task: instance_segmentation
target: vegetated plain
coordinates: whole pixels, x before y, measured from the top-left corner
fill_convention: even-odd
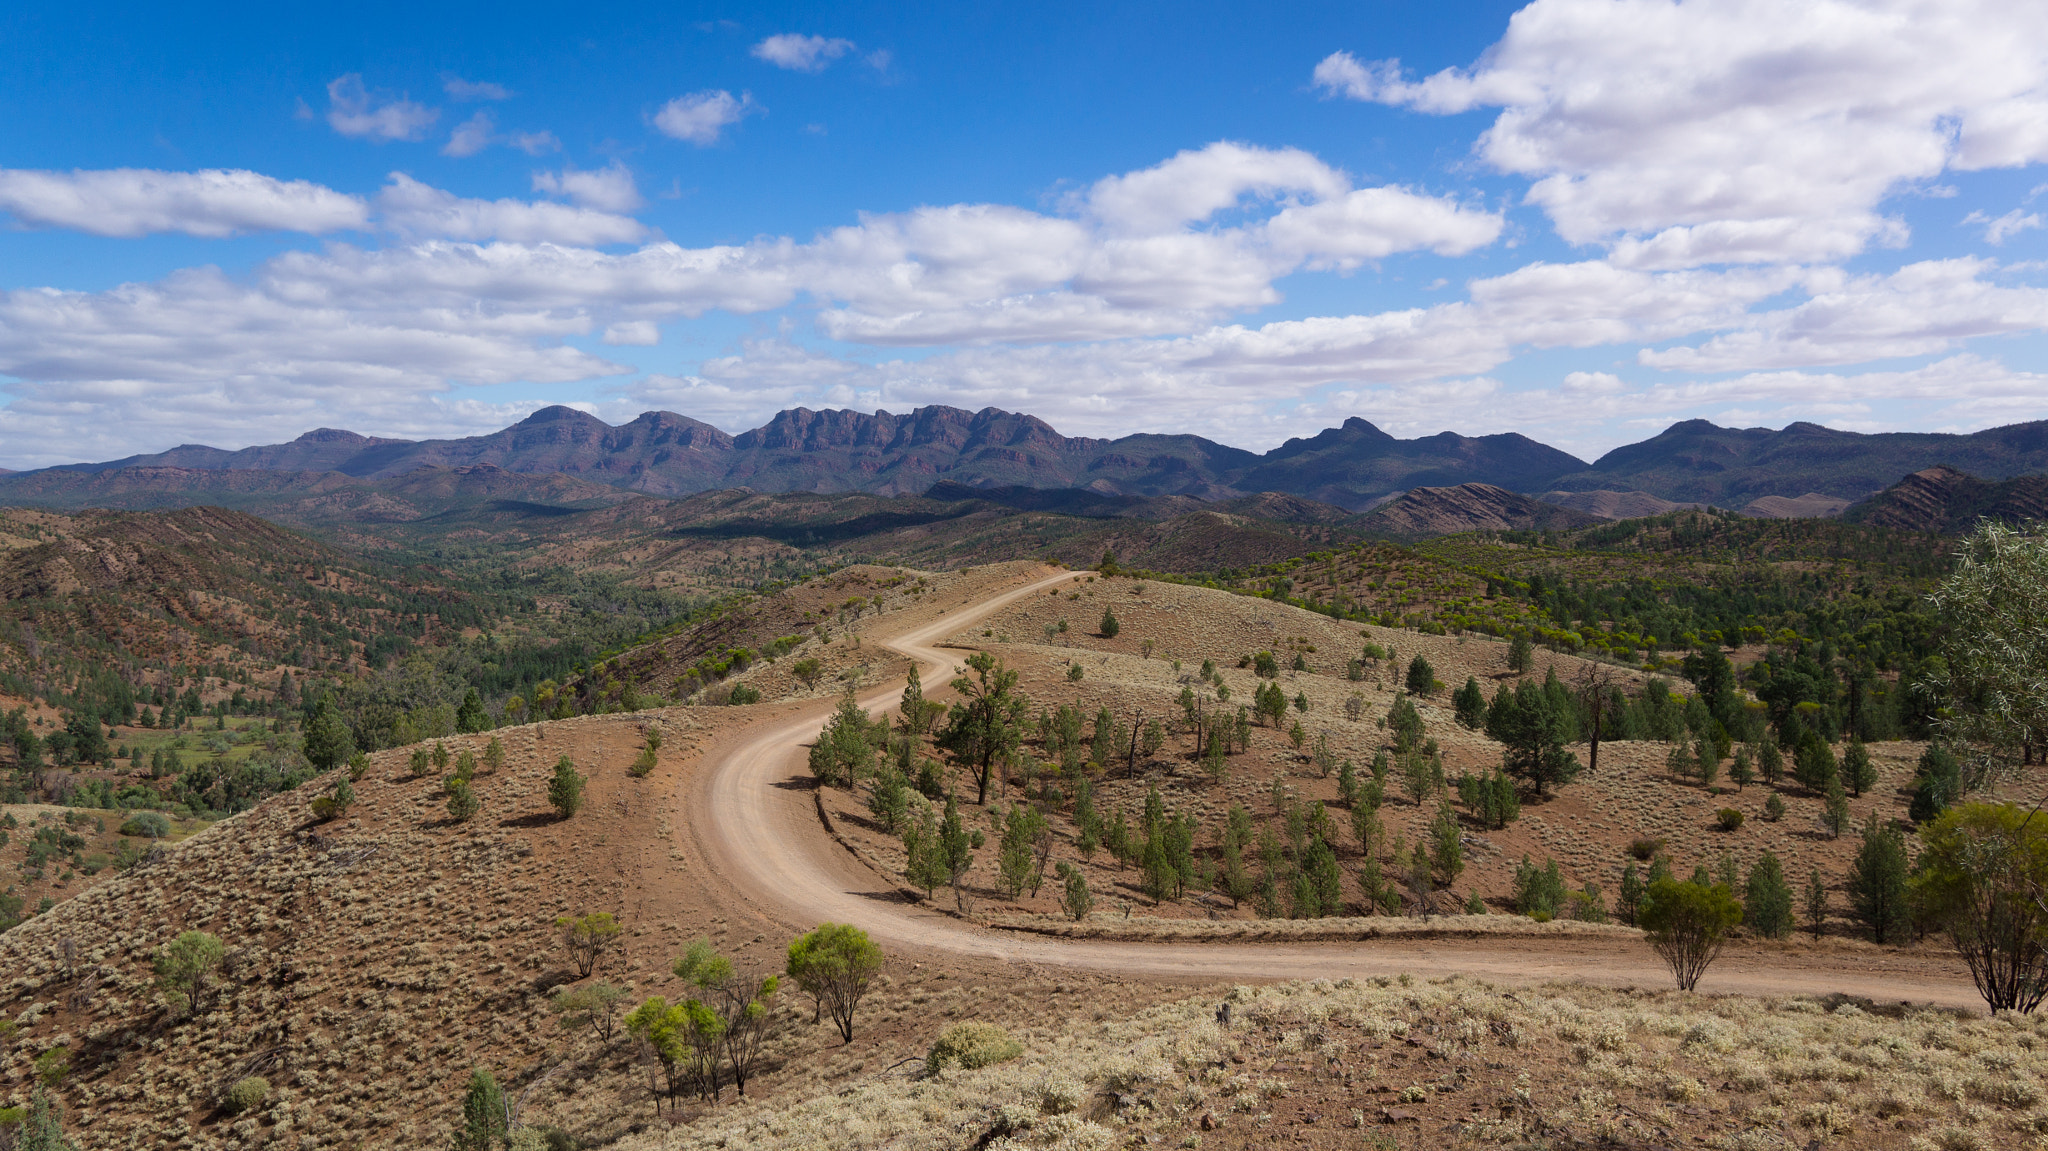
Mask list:
[[[981,778],[945,716],[884,724],[842,708],[806,788],[857,856],[940,909],[992,925],[1080,935],[1359,939],[1428,914],[1436,930],[1630,933],[1630,886],[1663,869],[1751,887],[1767,851],[1796,900],[1784,922],[1738,928],[1738,950],[1777,962],[1961,975],[1939,938],[1892,922],[1881,946],[1848,881],[1867,838],[1909,824],[1931,717],[1911,685],[1938,652],[1940,624],[1920,598],[1948,565],[1942,539],[1875,528],[1686,512],[1622,524],[1468,534],[1404,546],[1343,533],[1342,525],[1195,511],[1160,520],[1091,518],[998,505],[918,524],[877,518],[905,500],[723,493],[682,514],[652,500],[584,509],[571,532],[475,521],[364,552],[204,511],[105,517],[9,513],[8,594],[9,784],[72,806],[20,809],[3,854],[29,920],[0,938],[7,1102],[47,1082],[83,1145],[420,1146],[458,1136],[472,1067],[493,1068],[529,1126],[592,1145],[806,1144],[827,1128],[863,1143],[1112,1146],[1143,1135],[1204,1143],[1427,1144],[1454,1123],[1469,1139],[1652,1142],[1689,1132],[1734,1147],[1855,1136],[1878,1145],[2004,1145],[2033,1137],[2040,1069],[2033,1023],[1874,1003],[1487,987],[1465,980],[1231,990],[1027,970],[940,953],[893,956],[848,1046],[791,986],[764,1000],[769,1025],[745,1100],[666,1082],[658,1038],[622,1022],[647,995],[712,997],[670,967],[700,937],[755,979],[778,970],[795,929],[704,873],[677,796],[706,753],[763,713],[794,714],[905,670],[875,639],[902,617],[973,600],[990,561],[1121,556],[962,630],[951,642],[1017,673],[1017,737]],[[946,1024],[976,1020],[1008,1027],[1021,1059],[905,1078]],[[1579,770],[1495,777],[1525,708],[1541,708]],[[205,992],[163,981],[158,960],[188,930],[224,943]],[[603,911],[623,925],[616,948],[579,976],[556,923]],[[903,830],[945,824],[949,798],[972,863],[940,878]],[[602,981],[624,991],[612,1033],[555,994]],[[552,796],[563,756],[586,783],[581,810],[565,818]],[[135,807],[165,811],[168,827],[121,835]],[[117,574],[136,561],[177,579]],[[263,1079],[253,1105],[228,1089]]]

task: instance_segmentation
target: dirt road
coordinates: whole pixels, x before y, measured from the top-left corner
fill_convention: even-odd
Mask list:
[[[827,709],[820,707],[804,717],[749,730],[729,747],[708,753],[703,770],[692,774],[683,815],[711,872],[751,905],[796,930],[827,921],[855,923],[893,950],[942,952],[985,960],[1206,982],[1458,972],[1497,982],[1534,983],[1563,978],[1596,985],[1668,988],[1670,972],[1645,944],[1631,940],[1502,936],[1498,940],[1384,941],[1344,943],[1143,943],[1055,940],[978,927],[909,901],[889,882],[838,846],[822,827],[809,791],[804,745],[817,736]],[[1982,1002],[1959,961],[1923,953],[1795,951],[1733,946],[1709,972],[1702,991],[1766,995],[1846,993],[1888,1003],[1905,1000],[1981,1010]],[[942,615],[910,622],[898,634],[865,636],[917,661],[929,691],[948,681],[965,653],[935,646],[942,640],[1017,599],[1074,577],[1070,571],[1032,577],[973,602],[950,605]],[[870,710],[893,706],[901,684],[877,690],[861,701]]]

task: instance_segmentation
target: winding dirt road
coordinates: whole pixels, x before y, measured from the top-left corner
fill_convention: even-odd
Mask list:
[[[1646,946],[1633,940],[1507,936],[1478,940],[1257,943],[1067,941],[981,928],[915,903],[833,841],[822,826],[809,792],[805,745],[816,737],[825,718],[822,706],[800,717],[746,730],[729,747],[708,752],[703,770],[692,773],[683,815],[711,872],[757,909],[800,931],[823,921],[854,922],[893,950],[947,953],[984,960],[1203,982],[1458,972],[1497,982],[1524,984],[1560,979],[1600,985],[1659,989],[1671,986],[1668,969]],[[1923,953],[1784,951],[1752,946],[1730,948],[1709,972],[1703,991],[1765,995],[1846,993],[1888,1003],[1902,1000],[1981,1010],[1982,1002],[1959,962],[1935,960]],[[917,661],[927,686],[948,681],[962,654],[937,647],[938,642],[1017,600],[1074,577],[1063,571],[1027,581],[888,636],[863,636]],[[870,710],[893,706],[901,684],[877,690],[862,701]]]

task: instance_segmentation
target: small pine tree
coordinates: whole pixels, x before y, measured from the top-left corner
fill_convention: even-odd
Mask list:
[[[1763,810],[1764,818],[1769,822],[1776,822],[1782,819],[1786,809],[1781,796],[1774,792],[1767,797]]]
[[[77,1151],[76,1145],[66,1138],[61,1119],[61,1104],[39,1085],[32,1090],[29,1107],[19,1130],[15,1133],[13,1146],[19,1151]]]
[[[1785,877],[1778,856],[1766,850],[1750,870],[1744,893],[1745,924],[1766,938],[1781,939],[1790,935],[1794,929],[1793,892]]]
[[[1057,870],[1062,885],[1059,900],[1063,912],[1076,922],[1084,921],[1092,911],[1093,897],[1083,871],[1071,864],[1064,861],[1058,864]]]
[[[1829,832],[1831,838],[1838,838],[1847,831],[1850,825],[1850,813],[1839,772],[1829,775],[1825,783],[1826,802],[1822,816],[1822,822]]]
[[[565,754],[559,758],[548,786],[548,797],[550,803],[561,819],[571,818],[580,810],[586,778],[576,771],[573,760]]]
[[[1642,899],[1646,892],[1647,885],[1642,878],[1634,861],[1630,860],[1625,866],[1618,889],[1614,914],[1629,926],[1635,926]]]
[[[1525,634],[1518,634],[1511,640],[1508,656],[1508,667],[1510,671],[1518,674],[1527,672],[1533,664],[1533,645]]]
[[[505,749],[500,739],[494,735],[490,739],[486,746],[482,759],[483,763],[494,775],[503,768],[505,761]],[[649,735],[654,745],[658,747],[658,729]]]
[[[1899,942],[1908,929],[1911,915],[1908,899],[1908,861],[1903,837],[1895,829],[1880,824],[1873,812],[1862,831],[1862,842],[1849,873],[1848,888],[1854,914],[1870,928],[1875,942],[1882,944]]]
[[[1730,771],[1730,778],[1740,790],[1754,781],[1755,775],[1752,758],[1748,749],[1744,748],[1736,752]]]
[[[1448,888],[1461,875],[1465,865],[1462,854],[1461,829],[1450,801],[1446,798],[1440,801],[1437,813],[1429,829],[1430,840],[1429,861],[1432,876],[1438,888]]]
[[[1877,773],[1873,762],[1862,740],[1852,740],[1842,757],[1841,770],[1844,781],[1852,794],[1859,798],[1877,783]]]
[[[479,1067],[474,1069],[463,1105],[463,1126],[454,1139],[456,1151],[494,1151],[507,1140],[507,1118],[504,1094],[489,1070]]]
[[[1759,746],[1757,760],[1758,769],[1762,779],[1768,784],[1775,786],[1782,779],[1783,769],[1783,759],[1781,751],[1775,739],[1767,735],[1763,743]]]
[[[1412,658],[1408,667],[1405,680],[1406,691],[1411,695],[1428,696],[1434,689],[1435,679],[1433,666],[1422,656],[1418,654]]]
[[[1106,607],[1099,625],[1099,633],[1105,638],[1115,638],[1120,630],[1120,624],[1112,609]]]
[[[1961,795],[1962,787],[1960,764],[1948,749],[1938,744],[1930,744],[1918,761],[1908,816],[1916,823],[1925,823],[1934,819]]]
[[[467,780],[453,779],[448,786],[446,807],[451,819],[459,823],[466,822],[475,816],[480,809],[480,802]]]
[[[1454,696],[1457,722],[1468,729],[1477,730],[1484,727],[1487,701],[1476,677],[1468,676],[1467,682]]]
[[[1804,892],[1804,907],[1806,926],[1813,938],[1818,939],[1823,934],[1829,911],[1829,898],[1827,889],[1818,868],[1813,868]]]

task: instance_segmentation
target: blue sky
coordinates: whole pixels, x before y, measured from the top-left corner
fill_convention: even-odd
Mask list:
[[[17,469],[201,442],[230,447],[287,439],[315,425],[410,437],[489,431],[545,403],[570,402],[616,422],[662,407],[738,431],[785,407],[997,406],[1036,413],[1070,435],[1187,430],[1256,450],[1360,415],[1402,435],[1520,431],[1588,457],[1687,417],[1774,427],[1800,418],[1858,430],[1965,430],[2048,416],[2042,244],[2048,134],[2048,14],[1999,3],[1732,3],[1540,0],[1530,5],[1149,6],[605,8],[243,6],[202,12],[26,3],[0,14],[0,463]]]

